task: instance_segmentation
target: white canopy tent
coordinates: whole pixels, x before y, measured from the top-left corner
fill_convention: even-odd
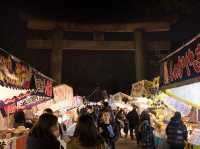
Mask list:
[[[112,96],[111,103],[112,108],[115,109],[118,107],[123,108],[127,108],[125,109],[131,110],[132,108],[131,103],[134,99],[134,98],[121,92],[119,92],[117,93]],[[122,101],[125,99],[128,101],[126,102]]]
[[[127,101],[131,101],[134,100],[134,97],[132,97],[128,95],[121,92],[119,92],[115,94],[112,96],[113,101],[118,102],[123,102],[121,101],[125,98],[129,100]]]
[[[134,102],[134,106],[135,104],[138,108],[138,113],[142,114],[141,113],[141,112],[149,108],[150,106],[148,104],[149,100],[152,100],[145,97],[135,97],[136,100]]]

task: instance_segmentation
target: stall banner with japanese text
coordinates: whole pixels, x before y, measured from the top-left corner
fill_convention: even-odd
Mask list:
[[[150,97],[157,94],[159,90],[160,77],[155,77],[153,81],[150,81],[146,80],[140,81],[136,83],[132,84],[131,96],[136,97],[142,97],[140,96]]]
[[[136,97],[144,96],[143,95],[145,90],[144,85],[144,80],[142,81],[137,82],[133,84],[132,85],[131,96]]]
[[[50,97],[43,97],[35,95],[31,95],[33,96],[29,96],[17,102],[17,109],[27,109],[32,108],[32,107],[41,103],[47,101],[51,99]]]
[[[144,96],[149,97],[151,97],[158,94],[159,92],[160,78],[161,77],[156,77],[156,79],[155,77],[153,81],[151,81],[145,80],[144,83],[145,93],[144,91]]]
[[[52,81],[50,80],[48,80],[37,74],[34,75],[35,80],[36,94],[40,96],[44,96],[51,97],[53,96],[53,88]]]
[[[8,113],[13,113],[18,109],[27,109],[32,108],[32,107],[42,103],[48,101],[52,99],[51,97],[44,96],[40,96],[36,95],[33,91],[32,93],[27,93],[26,95],[17,97],[15,98],[4,101],[4,104],[0,106],[0,108],[4,108],[4,110]]]
[[[170,84],[187,80],[192,79],[193,79],[200,76],[200,34],[194,38],[189,42],[182,47],[174,54],[162,62],[161,67],[161,71],[162,85],[166,85]]]
[[[18,88],[29,89],[30,87],[30,83],[32,75],[32,69],[28,65],[24,64],[20,61],[17,60],[11,56],[4,52],[0,50],[0,84],[5,86],[9,86]]]

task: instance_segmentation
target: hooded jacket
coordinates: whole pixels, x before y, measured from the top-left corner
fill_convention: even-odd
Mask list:
[[[188,140],[187,139],[187,134],[188,134],[186,126],[185,126],[181,120],[178,120],[172,119],[170,123],[168,125],[166,131],[167,136],[167,140],[169,144],[184,144],[184,141]]]

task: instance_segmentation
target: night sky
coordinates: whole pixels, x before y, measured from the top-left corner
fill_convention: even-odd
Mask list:
[[[192,37],[200,32],[200,22],[199,15],[200,4],[199,0],[135,0],[76,0],[54,1],[43,2],[31,1],[26,2],[18,0],[17,3],[0,5],[0,46],[20,58],[26,61],[46,74],[50,76],[50,50],[38,50],[26,49],[25,44],[26,39],[29,37],[29,32],[26,28],[26,24],[23,20],[24,14],[32,15],[37,17],[68,21],[69,20],[84,22],[119,22],[123,21],[125,22],[137,20],[147,20],[159,18],[166,16],[177,16],[177,23],[172,26],[170,32],[153,35],[149,35],[151,39],[155,36],[158,38],[168,38],[172,43],[172,51]],[[105,89],[110,93],[114,93],[121,90],[127,92],[130,90],[131,83],[135,81],[134,62],[134,54],[130,52],[124,52],[114,51],[110,52],[100,51],[96,52],[92,51],[82,51],[78,50],[72,50],[64,51],[63,59],[64,63],[63,68],[63,82],[68,84],[74,87],[76,93],[83,95],[89,95],[98,85]],[[132,40],[133,36],[132,33],[110,34],[105,35],[107,39],[111,38],[114,40]],[[86,33],[68,33],[66,38],[72,38],[81,39],[90,38],[91,35]],[[150,70],[146,76],[147,79],[153,78],[155,74],[158,74],[159,64]]]

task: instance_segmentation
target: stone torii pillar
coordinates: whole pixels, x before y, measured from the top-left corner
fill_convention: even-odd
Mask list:
[[[56,81],[56,82],[60,84],[62,80],[62,61],[63,57],[62,52],[63,51],[62,46],[63,35],[63,31],[59,29],[54,29],[56,30],[53,30],[52,34],[52,38],[51,40],[52,44],[51,61],[51,75]]]
[[[145,47],[144,43],[145,45],[144,38],[144,33],[142,29],[136,29],[134,33],[136,48],[135,55],[135,59],[136,75],[136,81],[139,81],[144,79],[145,73],[145,55],[144,57],[145,51]]]

